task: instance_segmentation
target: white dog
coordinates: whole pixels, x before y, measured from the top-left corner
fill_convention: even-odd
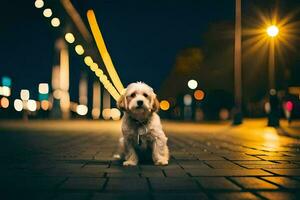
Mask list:
[[[155,165],[167,165],[169,160],[169,152],[167,144],[167,138],[162,129],[160,118],[156,112],[159,110],[159,103],[153,90],[147,84],[140,82],[130,84],[122,95],[116,105],[125,112],[122,121],[122,135],[120,142],[121,149],[125,160],[123,163],[124,166],[134,166],[138,164],[139,158],[138,153],[147,150],[151,150],[152,155],[152,159]]]

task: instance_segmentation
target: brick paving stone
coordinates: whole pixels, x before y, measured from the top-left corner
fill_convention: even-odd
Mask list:
[[[110,177],[122,177],[126,178],[131,177],[135,178],[136,176],[136,178],[140,176],[139,175],[138,171],[134,172],[133,171],[129,172],[115,172],[107,173],[107,175],[105,176]]]
[[[235,161],[233,162],[241,165],[265,165],[274,164],[278,164],[276,163],[271,161],[257,160],[245,160],[241,161]]]
[[[262,196],[267,199],[272,200],[274,199],[279,200],[298,200],[300,197],[300,193],[296,193],[276,191],[272,191],[270,192],[259,192],[258,194]]]
[[[228,161],[205,161],[205,163],[206,163],[213,168],[218,169],[243,169],[243,168],[237,165],[232,162]]]
[[[273,161],[281,161],[279,160],[283,161],[281,160],[288,161],[300,161],[300,157],[298,156],[257,156],[260,158],[264,160]]]
[[[210,167],[202,161],[198,161],[198,160],[196,161],[179,161],[178,164],[185,169],[195,169],[193,168],[200,169],[209,169]]]
[[[225,154],[227,155],[223,155],[226,159],[234,161],[241,160],[262,160],[258,158],[257,157],[244,154],[237,155],[235,154],[236,155],[229,154]]]
[[[252,193],[248,192],[228,192],[226,193],[214,193],[213,196],[218,200],[260,200],[260,198],[256,196]]]
[[[141,193],[95,193],[91,199],[92,200],[151,200],[150,196],[149,194]]]
[[[201,177],[196,179],[200,184],[203,188],[207,189],[218,190],[238,190],[242,189],[235,184],[223,177]]]
[[[154,193],[154,200],[205,200],[209,199],[206,194],[202,193],[160,193],[158,194]]]
[[[105,188],[104,191],[126,191],[136,191],[141,192],[141,191],[145,192],[149,191],[149,189],[147,181],[145,178],[109,178],[109,179]]]
[[[149,178],[151,185],[154,191],[183,191],[185,192],[199,190],[199,189],[195,181],[189,178],[173,178],[169,177],[171,178],[162,178],[164,179],[158,178]]]
[[[296,189],[296,188],[300,189],[300,182],[289,178],[287,177],[262,177],[262,179],[266,180],[281,186],[282,187],[292,189]]]
[[[142,177],[160,177],[162,178],[166,176],[164,175],[162,170],[158,170],[160,171],[143,171],[140,173]]]
[[[80,192],[82,193],[76,192],[77,193],[71,192],[69,193],[59,193],[55,198],[54,196],[53,200],[87,200],[91,195],[90,193],[84,192],[86,193]]]
[[[166,175],[166,177],[186,177],[189,175],[186,173],[187,172],[182,169],[177,170],[176,168],[176,170],[170,169],[164,169],[164,171]]]
[[[71,177],[72,178],[68,178],[66,182],[64,182],[60,188],[60,189],[67,190],[101,190],[103,187],[106,180],[107,179],[101,178],[93,178]]]
[[[243,164],[242,166],[249,169],[288,169],[299,168],[299,166],[294,164],[271,164],[255,165],[247,164]]]
[[[271,173],[258,169],[237,169],[239,170],[233,169],[235,170],[229,169],[190,169],[186,171],[192,175],[190,176],[263,176],[272,175]]]
[[[300,176],[300,169],[267,169],[267,171],[268,171],[275,174],[279,175],[290,176]]]
[[[279,187],[275,185],[267,182],[263,180],[259,179],[255,177],[232,177],[234,178],[230,178],[239,184],[243,187],[247,189],[276,189]]]

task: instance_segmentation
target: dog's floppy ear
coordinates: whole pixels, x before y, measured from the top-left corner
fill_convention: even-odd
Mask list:
[[[121,110],[126,111],[127,109],[127,102],[126,95],[124,94],[122,94],[118,100],[117,103],[117,107]]]
[[[157,95],[154,95],[152,101],[152,110],[151,108],[152,112],[158,112],[160,107],[160,104],[156,96]]]

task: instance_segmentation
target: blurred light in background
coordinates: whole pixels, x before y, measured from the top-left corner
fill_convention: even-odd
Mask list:
[[[48,83],[40,83],[39,86],[39,93],[44,94],[48,94],[49,92],[49,87]]]
[[[83,105],[87,105],[88,99],[88,83],[87,76],[83,73],[82,73],[79,83],[79,104]]]
[[[219,117],[221,120],[225,120],[229,119],[230,115],[229,110],[225,108],[222,108],[219,113]]]
[[[5,97],[2,97],[0,101],[0,104],[2,108],[8,108],[9,106],[9,99]]]
[[[267,30],[267,34],[271,37],[276,37],[277,36],[279,32],[279,28],[277,26],[273,25],[272,25],[268,27]]]
[[[290,112],[293,110],[293,105],[292,101],[287,101],[285,104],[285,109]]]
[[[3,77],[2,78],[2,86],[5,86],[10,87],[11,86],[11,82],[12,82],[10,78],[5,76]]]
[[[196,89],[198,85],[197,81],[192,79],[193,80],[189,80],[188,83],[188,87],[191,89]]]
[[[83,55],[84,53],[84,49],[82,45],[76,45],[75,48],[75,52],[79,55]]]
[[[23,89],[22,89],[20,93],[20,96],[23,101],[28,101],[30,97],[30,95],[29,90]]]
[[[88,112],[88,107],[85,105],[78,105],[76,110],[77,114],[83,116],[87,114]]]
[[[100,83],[99,81],[95,81],[93,85],[93,102],[92,115],[93,119],[99,119],[101,112],[100,105],[101,107],[101,88]]]
[[[114,120],[119,120],[121,116],[121,114],[120,110],[116,108],[112,108],[110,114],[111,114],[111,118]]]
[[[185,106],[190,106],[192,103],[192,96],[190,94],[186,94],[185,96],[184,94],[183,101]]]
[[[105,120],[109,120],[111,116],[111,109],[109,108],[105,108],[107,109],[103,109],[102,114],[103,119]]]
[[[103,75],[103,71],[102,70],[98,68],[99,69],[96,69],[95,73],[97,77],[99,77]]]
[[[93,60],[90,56],[86,56],[84,59],[84,61],[87,66],[91,66],[93,64]]]
[[[271,106],[269,102],[267,102],[264,104],[264,108],[266,113],[270,113],[271,109]]]
[[[48,18],[52,16],[52,10],[50,8],[47,8],[43,11],[43,15]]]
[[[3,86],[1,87],[0,85],[0,95],[8,97],[11,95],[11,89],[7,86]]]
[[[42,101],[41,102],[41,106],[40,104],[41,109],[46,111],[47,110],[48,110],[50,106],[49,103],[50,105],[49,101],[45,100],[44,100]]]
[[[36,101],[31,99],[29,99],[27,103],[27,109],[32,112],[36,111],[37,107]]]
[[[94,73],[98,68],[98,64],[94,62],[94,64],[93,62],[90,66],[90,68]]]
[[[160,103],[160,108],[165,111],[167,111],[170,107],[170,103],[166,100],[162,100]]]
[[[34,3],[36,8],[41,8],[45,5],[44,4],[43,0],[36,0],[35,3]]]
[[[15,99],[14,104],[14,106],[15,110],[19,112],[22,111],[23,107],[23,103],[22,100],[18,99]]]
[[[66,33],[65,36],[65,40],[69,43],[71,44],[74,43],[75,39],[74,35],[71,33]]]
[[[205,93],[201,90],[195,90],[194,94],[194,98],[199,101],[204,99]]]
[[[54,27],[58,27],[60,25],[60,21],[59,18],[56,17],[51,20],[51,25]]]

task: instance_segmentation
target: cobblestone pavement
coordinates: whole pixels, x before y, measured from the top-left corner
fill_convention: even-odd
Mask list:
[[[274,199],[299,199],[300,183],[300,140],[278,135],[275,129],[265,127],[263,121],[247,121],[244,126],[232,127],[227,124],[194,124],[165,122],[164,126],[168,136],[171,153],[171,160],[168,166],[161,167],[150,164],[141,164],[136,167],[124,167],[118,162],[113,160],[112,155],[117,149],[120,122],[69,121],[65,122],[60,121],[8,122],[0,122],[0,199],[51,199],[55,200],[68,199],[72,200],[83,199],[90,200],[123,199],[165,199]]]

